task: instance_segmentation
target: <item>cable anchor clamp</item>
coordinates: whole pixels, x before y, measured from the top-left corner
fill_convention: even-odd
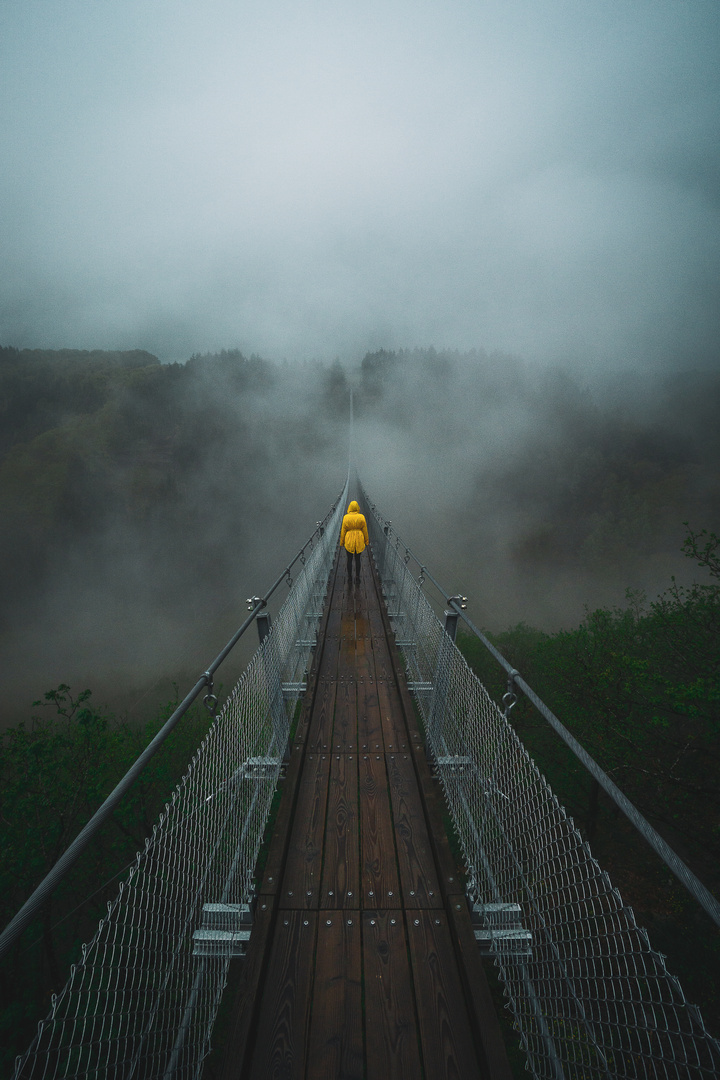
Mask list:
[[[520,673],[514,668],[508,673],[507,688],[506,692],[502,698],[502,702],[504,710],[504,716],[507,719],[511,710],[517,702],[517,695],[514,689],[515,679]]]
[[[208,711],[212,714],[214,714],[217,708],[218,702],[218,697],[213,693],[214,685],[213,676],[209,670],[202,673],[208,688],[208,692],[203,699],[203,703]]]
[[[448,598],[448,603],[455,603],[464,611],[467,607],[468,600],[467,596],[460,595],[456,595]]]

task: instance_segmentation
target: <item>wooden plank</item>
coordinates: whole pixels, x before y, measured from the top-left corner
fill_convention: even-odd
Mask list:
[[[361,887],[362,907],[388,908],[401,906],[401,897],[392,818],[391,814],[384,754],[361,754],[359,759],[361,827]]]
[[[297,740],[292,746],[290,759],[285,778],[280,788],[282,795],[260,887],[260,893],[274,894],[279,891],[284,870],[291,827],[294,817],[297,794],[300,788],[305,760],[305,746]]]
[[[376,684],[372,675],[362,674],[358,682],[358,739],[361,750],[369,751],[382,752],[386,749],[383,738],[381,715]]]
[[[314,981],[306,1080],[328,1080],[335,1077],[344,1080],[363,1080],[362,990],[361,985],[361,928],[359,912],[324,912],[318,919],[316,968]]]
[[[358,806],[358,754],[331,754],[330,759],[329,789],[324,849],[322,886],[320,896],[320,907],[330,909],[358,909],[360,901],[360,862]]]
[[[304,1080],[317,924],[316,912],[292,911],[279,911],[267,977],[262,996],[262,1009],[259,1021],[250,1077],[254,1080]]]
[[[375,602],[370,613],[375,677],[382,720],[383,735],[387,751],[407,750],[408,746],[408,733],[396,683],[395,669],[390,654],[389,638],[386,634],[386,621],[380,609],[381,600],[376,593]]]
[[[484,1066],[486,1075],[495,1080],[512,1080],[513,1075],[487,977],[474,936],[468,904],[455,897],[448,905],[449,919],[449,928],[457,956],[463,958],[458,968],[466,986],[466,995],[471,1005],[470,1014],[473,1021],[473,1032],[479,1059]]]
[[[408,732],[406,723],[387,645],[376,650],[376,661],[380,660],[381,673],[376,676],[378,697],[383,723],[383,731],[386,744],[388,750],[408,750]]]
[[[328,632],[325,639],[323,657],[319,669],[318,677],[322,679],[334,678],[337,670],[340,645],[339,627],[338,630],[334,635]],[[334,611],[331,615],[335,615]]]
[[[341,604],[342,617],[341,626],[341,638],[347,640],[354,640],[355,633],[354,628],[355,613],[356,607],[354,587],[346,587],[338,593]]]
[[[221,1080],[235,1080],[244,1074],[252,1048],[252,1036],[256,1028],[261,999],[260,986],[268,960],[269,948],[269,934],[272,916],[273,897],[264,897],[258,904],[255,913],[252,931],[245,959],[233,961],[242,965],[240,976],[236,991],[220,1075]]]
[[[358,737],[361,749],[380,751],[384,750],[381,719],[377,688],[375,680],[375,667],[371,639],[365,635],[358,638],[356,644],[356,666],[358,682]]]
[[[362,916],[363,940],[363,960],[366,1020],[366,1080],[416,1080],[421,1074],[419,1036],[403,915],[396,911],[366,912]]]
[[[332,736],[337,688],[336,673],[332,677],[326,676],[319,681],[317,689],[315,702],[309,726],[307,738],[308,748],[314,752],[327,752],[330,747]]]
[[[443,903],[430,840],[414,767],[411,757],[407,754],[386,755],[387,766],[403,901],[406,908],[440,908]]]
[[[368,619],[370,626],[370,631],[374,648],[387,648],[385,626],[383,618],[382,609],[384,606],[384,602],[374,585],[371,586],[373,593],[373,603],[369,604],[368,613]],[[375,671],[378,676],[382,674],[387,674],[382,665]]]
[[[325,825],[330,760],[328,755],[307,753],[302,776],[280,895],[280,903],[285,907],[317,908],[319,901],[322,861],[322,849]]]
[[[419,730],[413,701],[401,674],[401,662],[397,648],[393,645],[387,649],[391,663],[392,681],[388,679],[388,686],[392,686],[390,701],[397,695],[400,701],[401,709],[409,739],[409,750],[412,756],[426,813],[435,861],[444,897],[455,895],[464,896],[463,880],[456,867],[450,848],[443,821],[444,800],[438,781],[431,777],[421,734]],[[389,642],[390,632],[387,617],[383,612],[383,624],[387,629]],[[382,697],[382,679],[378,677],[379,693]]]
[[[420,1025],[422,1051],[426,1076],[451,1080],[481,1080],[482,1076],[475,1051],[464,995],[445,914],[441,911],[419,911],[407,913],[408,939]]]
[[[337,689],[334,724],[332,733],[331,748],[334,752],[347,753],[356,753],[358,749],[357,718],[357,694],[354,673],[348,665],[341,665]]]
[[[318,678],[332,678],[336,673],[339,646],[341,619],[340,606],[337,600],[338,590],[338,561],[337,556],[331,574],[324,608],[324,614],[318,632],[318,641],[322,641],[322,654],[317,668]]]

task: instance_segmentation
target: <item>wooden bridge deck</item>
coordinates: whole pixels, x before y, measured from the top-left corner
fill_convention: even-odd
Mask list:
[[[511,1075],[482,965],[474,941],[467,905],[442,825],[436,782],[431,778],[407,689],[398,677],[398,660],[370,561],[364,555],[361,586],[348,585],[344,558],[336,560],[319,644],[303,711],[294,740],[278,817],[257,903],[254,929],[242,973],[224,1059],[223,1080],[336,1080],[385,1080],[408,1077],[508,1080]]]

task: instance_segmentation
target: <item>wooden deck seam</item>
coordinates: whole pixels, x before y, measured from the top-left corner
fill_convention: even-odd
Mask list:
[[[464,891],[450,851],[448,839],[442,822],[440,798],[436,781],[431,777],[424,746],[415,715],[415,707],[400,669],[400,660],[382,593],[376,566],[373,561],[372,572],[395,685],[398,691],[412,753],[412,758],[422,796],[421,801],[436,862],[454,950],[467,1001],[474,1020],[473,1031],[478,1058],[487,1075],[494,1080],[512,1080],[512,1073],[485,971],[475,941]]]
[[[437,785],[430,774],[372,560],[364,558],[361,586],[347,587],[343,561],[336,556],[321,627],[322,639],[314,657],[265,874],[258,897],[259,908],[236,1000],[232,1033],[226,1047],[221,1080],[258,1080],[274,1076],[295,1080],[390,1080],[394,1077],[510,1080],[491,1033],[480,1032],[483,1017],[497,1022],[471,928],[467,906],[439,813]],[[287,896],[290,875],[305,875],[306,891],[302,896]],[[301,804],[312,808],[314,820],[301,820]]]

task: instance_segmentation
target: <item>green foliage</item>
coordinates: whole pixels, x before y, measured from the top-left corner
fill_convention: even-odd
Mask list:
[[[707,569],[714,578],[720,579],[720,558],[717,553],[720,546],[720,538],[713,532],[708,533],[704,528],[700,533],[694,533],[686,521],[687,535],[682,545],[682,549],[686,556],[697,562],[699,566]],[[704,539],[704,544],[700,546]]]
[[[176,707],[177,701],[170,702],[151,720],[139,727],[115,718],[93,705],[89,689],[75,694],[63,683],[34,704],[36,711],[29,722],[6,731],[0,739],[0,918],[4,928]],[[67,979],[70,964],[78,957],[81,943],[90,939],[109,899],[116,894],[118,881],[152,830],[153,824],[212,721],[202,709],[186,715],[47,904],[0,967],[0,1044],[7,1052],[6,1060],[0,1057],[0,1073],[30,1043],[38,1019],[46,1013],[50,993],[59,991]]]
[[[716,778],[720,739],[720,584],[695,584],[683,588],[673,579],[670,588],[650,604],[642,594],[628,591],[626,608],[592,610],[577,629],[549,635],[521,625],[492,639],[496,645],[625,792],[658,821],[671,826],[701,862],[710,854],[715,866],[720,867],[719,791]],[[497,696],[503,685],[497,666],[478,642],[464,635],[459,643],[470,663]],[[717,576],[717,537],[689,533],[684,545],[685,552]],[[572,810],[584,817],[580,792],[568,790]],[[518,704],[518,715],[524,727],[535,725],[526,708]]]
[[[714,533],[693,533],[689,528],[682,551],[710,573],[711,583],[680,586],[676,581],[652,603],[640,593],[628,591],[626,607],[591,611],[576,629],[548,635],[522,625],[490,638],[585,748],[717,896],[720,889],[720,789],[717,780],[720,757],[720,565],[717,554],[720,541]],[[701,1004],[704,1016],[716,1032],[720,1027],[720,940],[690,897],[654,855],[531,704],[521,694],[510,720],[558,797],[590,840],[595,854],[649,930],[655,947],[670,955],[670,969],[680,975],[686,993]],[[477,639],[459,635],[458,646],[497,701],[505,689],[504,673]]]
[[[95,413],[134,369],[160,365],[158,358],[144,351],[116,352],[65,350],[20,350],[0,347],[0,454],[15,443],[28,441],[43,433],[61,425],[70,418]]]

